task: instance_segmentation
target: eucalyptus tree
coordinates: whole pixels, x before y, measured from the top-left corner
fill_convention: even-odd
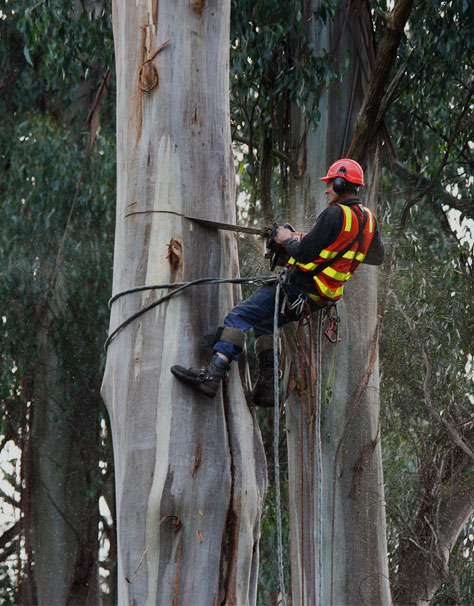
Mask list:
[[[265,173],[270,195],[265,197],[260,184],[251,200],[251,217],[260,214],[294,219],[298,227],[310,226],[318,196],[313,184],[333,159],[350,153],[363,162],[369,177],[369,205],[379,201],[379,214],[387,226],[387,260],[376,332],[379,336],[387,303],[392,311],[392,298],[387,299],[392,272],[411,265],[397,263],[396,243],[410,241],[417,247],[417,225],[410,220],[416,206],[433,218],[432,239],[423,241],[435,251],[437,239],[449,226],[445,208],[455,208],[472,218],[472,184],[469,179],[472,161],[472,62],[470,56],[473,8],[462,2],[412,4],[398,1],[392,11],[383,1],[366,14],[362,3],[351,4],[341,21],[336,15],[334,3],[295,3],[291,10],[267,2],[263,10],[270,18],[264,19],[258,9],[249,7],[249,27],[237,19],[233,79],[238,90],[241,78],[247,95],[235,94],[235,140],[244,144],[243,176],[247,166],[250,184]],[[385,437],[390,501],[389,531],[392,584],[395,600],[420,600],[435,593],[441,582],[449,589],[449,555],[462,528],[472,513],[472,500],[467,461],[472,448],[470,417],[459,410],[450,409],[450,418],[443,422],[443,407],[423,404],[427,437],[420,452],[433,454],[421,465],[397,433],[392,433],[392,419],[384,418]],[[439,457],[458,462],[436,477],[436,493],[429,506],[419,490],[407,491],[407,508],[401,511],[418,510],[416,525],[398,517],[398,500],[389,483],[398,484],[392,464],[391,438],[401,449],[395,470],[419,468],[419,485],[427,491]],[[466,310],[472,307],[472,254],[465,245],[450,248],[452,272],[456,264],[464,287],[458,290]],[[371,408],[375,426],[352,469],[357,478],[367,472],[366,459],[378,460],[380,482],[379,433],[376,408]],[[343,314],[350,308],[352,319],[367,307],[353,307],[355,295],[366,301],[366,292],[358,293],[358,279],[366,279],[362,268],[347,290]],[[430,386],[421,401],[431,394],[434,351],[418,350],[425,365],[424,383]],[[457,377],[469,380],[469,350],[462,346],[457,357]],[[311,546],[307,544],[304,559],[301,555],[303,524],[292,525],[292,537],[301,536],[294,562],[311,562]],[[323,409],[323,449],[330,450],[331,437],[324,434],[341,394],[337,394],[332,408]],[[391,364],[410,367],[412,353],[400,346]],[[340,449],[357,445],[364,432],[351,436],[343,430],[344,440]],[[294,591],[308,590],[313,584],[293,574]],[[302,66],[316,60],[315,81],[306,78]],[[273,179],[262,170],[266,154],[272,156]],[[460,321],[462,343],[469,343],[469,322]],[[376,315],[372,293],[372,310],[366,322],[373,332]],[[410,324],[412,318],[394,310],[398,323]],[[416,561],[421,572],[416,578],[410,574],[410,561]],[[362,422],[364,406],[360,404],[352,429]],[[291,456],[296,462],[301,456],[297,439]],[[438,373],[451,367],[440,355]],[[345,477],[337,478],[342,486],[352,465],[343,465]],[[313,37],[298,36],[306,23]],[[357,484],[345,492],[349,499],[355,496]],[[394,383],[385,379],[389,400]],[[366,589],[374,578],[368,575],[360,590]],[[331,520],[334,510],[331,506],[322,519]],[[289,483],[301,504],[298,485]],[[459,393],[456,380],[451,382],[451,393]],[[331,46],[326,41],[340,24]],[[377,398],[371,389],[365,393],[376,404]],[[242,70],[245,52],[252,58]],[[344,55],[344,46],[349,39],[352,49]],[[380,521],[383,528],[383,504],[379,503]],[[335,386],[343,391],[340,372]],[[370,382],[377,388],[375,374],[370,372]],[[324,474],[332,481],[334,467]],[[434,517],[436,510],[445,512],[439,520]],[[433,543],[441,546],[431,557]],[[363,341],[351,338],[352,348]],[[417,273],[423,285],[428,276]],[[460,579],[468,578],[462,565]],[[314,136],[310,123],[319,125]],[[449,273],[436,272],[437,280]],[[396,393],[404,394],[402,381]],[[464,560],[456,555],[455,567]],[[429,460],[431,472],[423,473]],[[430,439],[439,446],[431,450]],[[286,78],[286,87],[277,86]],[[364,368],[377,370],[372,363]],[[377,571],[386,574],[386,565]],[[296,427],[299,419],[289,420]],[[462,539],[469,542],[469,531]],[[306,515],[312,510],[305,504]]]
[[[474,19],[472,7],[462,2],[417,4],[410,21],[409,36],[400,49],[400,65],[391,92],[392,103],[386,118],[388,137],[387,146],[394,171],[389,177],[392,185],[385,212],[387,227],[393,235],[399,233],[398,216],[405,222],[404,238],[400,239],[393,265],[393,296],[389,296],[382,348],[383,371],[382,398],[384,409],[388,517],[390,529],[389,537],[393,598],[395,603],[470,603],[472,599],[472,529],[474,477],[472,466],[474,439],[472,417],[472,312],[473,308],[472,223],[474,216],[472,173],[473,165],[473,121],[474,71],[470,52]],[[402,434],[405,457],[402,466],[397,452]],[[397,489],[404,486],[402,499]]]
[[[211,332],[239,293],[227,285],[206,285],[179,293],[137,317],[121,329],[123,322],[164,295],[162,289],[123,293],[112,304],[106,366],[102,391],[110,415],[115,457],[118,537],[118,604],[250,604],[256,601],[259,525],[266,479],[263,449],[255,416],[247,405],[237,368],[233,369],[221,395],[210,401],[176,381],[170,372],[171,364],[204,360],[199,348],[202,333]],[[228,74],[230,2],[152,3],[113,3],[117,82],[117,212],[113,288],[114,296],[139,286],[161,286],[171,295],[170,284],[208,277],[233,278],[238,275],[236,237],[203,228],[186,219],[188,215],[233,222],[235,218],[233,161],[230,135]]]

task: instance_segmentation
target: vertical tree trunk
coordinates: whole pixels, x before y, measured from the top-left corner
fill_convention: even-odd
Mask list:
[[[169,371],[171,364],[200,365],[208,354],[200,351],[201,334],[214,332],[223,315],[234,303],[238,292],[225,284],[192,288],[139,317],[116,336],[109,345],[102,393],[110,415],[114,446],[118,534],[118,591],[120,604],[202,604],[255,604],[258,557],[259,522],[266,482],[263,448],[256,420],[246,405],[236,366],[223,388],[223,395],[211,401],[176,381]],[[144,284],[163,284],[206,277],[228,278],[238,275],[236,237],[195,225],[182,217],[188,214],[231,222],[235,219],[233,166],[231,150],[228,89],[229,1],[127,2],[117,0],[113,5],[117,71],[117,126],[118,160],[117,214],[113,293]],[[167,291],[147,291],[120,297],[111,308],[111,331],[145,304]]]
[[[337,305],[341,321],[339,328],[342,339],[337,351],[335,386],[331,404],[325,402],[325,388],[330,370],[333,345],[327,345],[323,362],[321,439],[323,476],[321,576],[319,572],[317,489],[318,485],[316,432],[310,433],[312,411],[305,409],[302,416],[297,390],[292,392],[287,403],[287,419],[290,483],[290,513],[293,602],[299,604],[327,604],[348,606],[352,604],[390,604],[386,545],[382,466],[381,460],[378,392],[378,366],[376,361],[359,403],[357,394],[370,362],[377,320],[376,273],[374,268],[361,266],[352,281],[346,286],[344,298]],[[332,21],[322,30],[312,29],[316,45],[330,50],[340,62],[349,51],[349,68],[339,85],[334,84],[320,99],[321,120],[316,133],[308,132],[301,155],[306,171],[298,182],[293,182],[291,223],[307,230],[324,206],[324,189],[319,180],[333,161],[346,155],[370,70],[368,42],[371,38],[361,3],[352,4],[343,2]],[[373,162],[368,169],[365,165],[366,187],[362,192],[365,204],[376,211],[372,175]],[[299,141],[298,124],[304,121],[295,111],[293,124],[294,140]],[[294,353],[295,334],[287,331],[286,346]],[[287,376],[297,369],[295,354],[288,357],[294,368],[286,368]]]
[[[99,436],[98,403],[88,394],[84,400],[76,401],[69,394],[59,367],[59,362],[52,343],[50,328],[43,328],[40,332],[40,350],[39,363],[36,375],[31,436],[31,452],[27,475],[30,486],[30,501],[29,505],[32,549],[34,553],[34,583],[36,590],[36,601],[37,605],[99,603],[98,568],[98,509]]]

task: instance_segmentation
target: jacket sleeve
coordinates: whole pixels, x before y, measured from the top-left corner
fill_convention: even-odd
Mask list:
[[[363,263],[370,265],[380,265],[383,263],[385,254],[383,242],[380,235],[378,227],[377,221],[375,221],[375,229],[373,238],[368,250],[365,258]]]
[[[317,259],[321,250],[325,248],[335,241],[342,227],[343,219],[343,211],[336,205],[327,208],[321,213],[310,231],[301,238],[297,236],[290,238],[283,243],[283,245],[287,253],[301,263],[309,263]]]

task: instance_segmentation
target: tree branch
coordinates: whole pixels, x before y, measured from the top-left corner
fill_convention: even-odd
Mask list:
[[[394,160],[392,164],[392,169],[395,174],[405,181],[411,183],[414,187],[425,190],[429,183],[428,179],[425,178],[412,172],[408,169],[398,160]],[[466,200],[460,199],[443,190],[442,199],[441,201],[451,208],[458,210],[465,216],[474,219],[474,202],[471,200]]]
[[[272,154],[286,163],[290,168],[295,178],[301,177],[297,162],[293,160],[290,156],[272,147],[271,152]],[[235,133],[232,136],[233,141],[244,144],[250,147],[252,143],[247,139]]]
[[[352,157],[363,163],[369,151],[370,145],[374,139],[381,124],[385,110],[380,111],[391,69],[396,58],[399,44],[403,34],[404,28],[412,8],[413,0],[398,0],[393,10],[387,16],[387,27],[380,43],[374,68],[365,96],[358,122],[349,151]]]
[[[452,441],[474,461],[474,453],[468,445],[463,440],[454,426],[449,423],[445,418],[441,416],[431,403],[431,363],[422,339],[419,334],[414,325],[401,305],[394,291],[391,295],[394,297],[398,307],[419,347],[425,364],[425,373],[423,386],[425,406],[432,416],[441,424],[445,427]]]

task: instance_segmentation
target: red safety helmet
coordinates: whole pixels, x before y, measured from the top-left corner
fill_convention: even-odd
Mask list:
[[[339,159],[331,165],[326,176],[319,179],[323,181],[328,181],[337,177],[342,177],[347,181],[359,185],[364,185],[364,175],[362,167],[355,161],[351,159]]]

